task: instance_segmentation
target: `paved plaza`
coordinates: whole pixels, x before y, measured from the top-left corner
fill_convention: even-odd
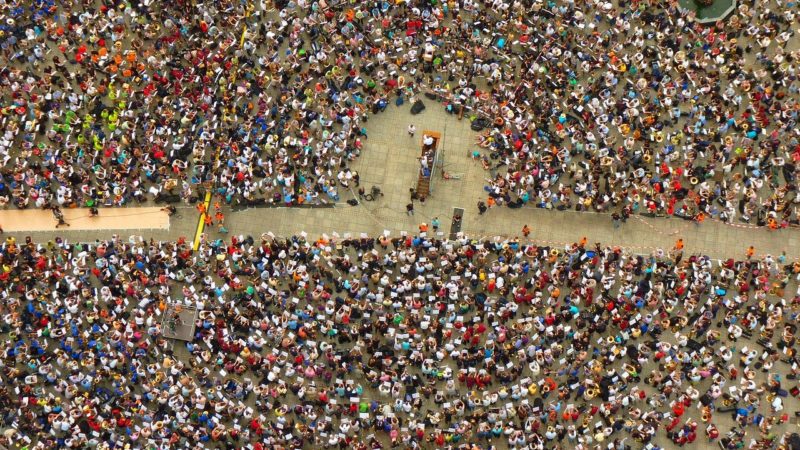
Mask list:
[[[378,235],[387,230],[394,236],[402,232],[416,233],[421,222],[430,223],[435,216],[443,223],[440,231],[447,235],[454,207],[461,207],[466,211],[462,231],[470,237],[522,237],[521,230],[526,223],[532,228],[531,238],[535,241],[551,243],[572,243],[585,236],[592,242],[623,246],[647,253],[657,248],[670,249],[679,237],[684,239],[687,251],[718,257],[740,256],[750,244],[755,246],[758,253],[780,254],[784,250],[791,256],[800,254],[800,231],[793,229],[772,232],[762,227],[708,221],[699,226],[677,218],[652,218],[636,215],[618,229],[614,229],[609,215],[587,212],[563,211],[548,211],[530,205],[520,209],[497,207],[478,215],[477,201],[487,199],[483,187],[489,173],[468,155],[476,148],[475,135],[466,119],[460,120],[429,101],[430,106],[420,115],[412,116],[408,107],[391,108],[369,121],[369,137],[363,153],[353,166],[360,174],[363,186],[379,185],[386,194],[382,199],[352,207],[341,201],[335,209],[254,209],[229,215],[230,232],[259,235],[267,228],[276,234],[289,236],[303,230],[312,236],[331,232]],[[409,191],[416,183],[421,133],[425,129],[442,132],[443,164],[447,172],[464,175],[458,180],[443,180],[438,170],[433,175],[433,194],[425,203],[415,202],[415,216],[408,216],[405,206],[409,201]],[[415,124],[418,131],[415,138],[409,138],[405,128],[411,123]]]
[[[793,228],[773,232],[764,227],[708,221],[699,226],[677,218],[654,218],[636,215],[615,229],[609,215],[591,212],[551,211],[529,206],[518,209],[495,207],[480,216],[476,205],[479,200],[487,200],[483,188],[488,172],[469,156],[475,147],[476,133],[470,130],[470,121],[446,113],[441,106],[428,100],[428,107],[421,115],[411,115],[408,106],[390,108],[370,120],[367,140],[362,154],[351,167],[360,174],[363,187],[379,186],[385,196],[351,206],[346,201],[355,197],[354,192],[344,192],[333,208],[252,208],[236,212],[225,206],[227,234],[259,236],[266,232],[285,237],[305,233],[313,239],[324,234],[357,237],[362,234],[377,236],[388,232],[391,237],[418,233],[420,223],[430,223],[437,216],[441,224],[438,236],[445,239],[449,234],[454,207],[465,210],[461,231],[474,239],[514,238],[550,246],[568,245],[585,237],[591,242],[623,247],[640,254],[649,254],[658,249],[670,250],[678,238],[683,239],[687,253],[698,253],[721,259],[741,258],[751,244],[759,255],[785,253],[790,261],[800,256],[800,230]],[[162,240],[191,239],[197,230],[199,213],[194,205],[179,204],[175,215],[169,218],[158,208],[103,209],[94,223],[83,225],[79,218],[89,213],[83,208],[66,212],[78,226],[52,231],[53,221],[43,217],[37,231],[24,232],[8,227],[7,234],[19,237],[30,236],[41,243],[59,236],[74,242],[92,242],[111,233]],[[408,215],[405,206],[410,200],[409,190],[416,185],[420,142],[424,129],[442,133],[440,164],[433,175],[432,194],[424,203],[415,200],[414,216]],[[725,430],[734,425],[728,414],[718,414],[714,421]],[[784,400],[786,411],[800,411],[800,401],[792,396]],[[204,230],[207,239],[227,238],[215,226]],[[777,429],[782,432],[800,428],[800,422],[793,417],[789,423]],[[693,448],[716,449],[718,444],[699,440]],[[441,175],[442,164],[447,173],[455,174],[460,179],[444,180]],[[659,438],[657,443],[669,449],[678,448],[667,440]],[[522,227],[527,224],[532,231],[528,239],[522,239]],[[406,128],[413,123],[417,129],[415,137],[409,137]],[[182,346],[174,345],[177,354],[189,358]],[[656,366],[648,365],[645,370],[656,370]],[[5,214],[20,213],[7,210]],[[104,227],[109,233],[101,234]]]
[[[454,207],[465,209],[462,232],[473,238],[522,237],[521,228],[527,224],[532,230],[529,239],[535,242],[560,245],[575,242],[585,236],[589,241],[629,248],[639,253],[649,253],[658,248],[669,250],[678,238],[683,238],[688,252],[705,254],[717,258],[740,257],[751,244],[758,254],[778,255],[785,251],[789,259],[800,256],[800,230],[793,228],[776,231],[740,223],[728,224],[717,221],[707,221],[701,225],[676,218],[657,218],[635,215],[615,230],[609,215],[590,212],[549,211],[529,205],[519,209],[494,207],[482,215],[478,215],[477,202],[486,198],[483,188],[489,172],[469,156],[475,148],[475,135],[467,119],[459,120],[432,101],[427,101],[428,108],[420,115],[411,115],[409,106],[391,107],[370,120],[367,140],[362,154],[351,167],[360,173],[361,183],[368,191],[375,184],[386,194],[373,201],[362,200],[356,207],[345,203],[355,195],[345,190],[335,208],[253,208],[241,211],[226,211],[226,226],[229,233],[256,236],[268,231],[276,235],[289,236],[303,232],[315,237],[324,233],[357,236],[364,232],[374,237],[387,231],[393,236],[417,233],[420,222],[430,223],[435,216],[441,221],[440,236],[448,236]],[[176,216],[170,218],[168,228],[161,225],[164,216],[147,209],[146,216],[102,208],[100,218],[123,215],[128,218],[121,227],[109,226],[105,229],[167,240],[194,236],[198,223],[198,212],[193,205],[180,204]],[[405,206],[410,200],[409,191],[416,183],[422,130],[440,131],[443,137],[440,146],[443,169],[461,179],[442,179],[440,164],[433,175],[432,194],[424,203],[415,200],[414,216],[407,215]],[[74,226],[54,233],[49,231],[21,232],[12,227],[5,230],[19,236],[28,235],[39,241],[58,235],[74,241],[91,242],[97,238],[97,231]],[[209,238],[222,237],[215,226],[204,230]],[[418,130],[412,139],[405,130],[412,122]],[[81,209],[67,214],[80,215]]]
[[[579,450],[800,450],[800,133],[798,3],[713,0],[560,2],[492,0],[348,2],[340,0],[179,1],[125,0],[0,0],[0,343],[0,450],[127,449]]]

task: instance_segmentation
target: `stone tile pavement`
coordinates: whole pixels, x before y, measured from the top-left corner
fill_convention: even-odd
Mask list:
[[[395,236],[404,231],[414,233],[421,222],[429,223],[433,217],[439,217],[443,228],[439,230],[443,236],[447,234],[454,207],[462,207],[466,211],[462,229],[467,235],[475,237],[520,237],[523,225],[528,224],[533,230],[530,237],[536,242],[557,243],[575,242],[585,236],[592,242],[629,247],[643,253],[658,248],[670,249],[679,237],[684,238],[687,252],[701,252],[717,258],[742,256],[749,245],[755,245],[757,253],[778,254],[785,250],[790,257],[800,257],[800,232],[793,229],[771,232],[763,228],[733,226],[709,220],[701,226],[676,218],[650,218],[635,216],[616,230],[606,214],[548,211],[529,206],[521,209],[495,208],[482,215],[478,215],[477,202],[485,198],[483,187],[488,173],[468,155],[475,147],[475,133],[471,131],[467,118],[459,121],[432,102],[426,102],[428,107],[421,115],[411,116],[407,106],[397,108],[393,106],[369,121],[369,136],[361,156],[352,166],[361,176],[361,183],[368,190],[373,185],[380,186],[385,196],[373,202],[363,202],[357,206],[350,206],[343,201],[352,196],[342,196],[342,202],[333,210],[282,209],[250,210],[232,214],[228,220],[232,232],[257,235],[269,230],[278,235],[289,235],[303,231],[314,237],[322,233],[380,234],[387,230]],[[421,134],[424,129],[442,132],[443,165],[449,173],[463,174],[460,180],[443,180],[438,170],[434,175],[432,196],[423,204],[415,202],[415,216],[406,215],[405,206],[409,201],[409,188],[415,186]],[[406,130],[409,123],[417,125],[417,136],[410,138]]]
[[[434,216],[442,223],[441,236],[447,236],[454,206],[466,209],[462,229],[470,237],[520,237],[523,225],[528,224],[533,230],[530,237],[535,243],[564,244],[574,242],[586,236],[589,241],[627,247],[644,254],[658,248],[670,249],[679,237],[684,238],[687,252],[700,252],[718,258],[741,257],[749,245],[754,245],[758,254],[786,252],[790,258],[800,257],[800,231],[793,229],[771,232],[763,228],[735,226],[709,221],[698,227],[680,219],[633,217],[618,229],[614,229],[609,216],[604,214],[548,211],[529,206],[521,209],[495,208],[482,215],[478,215],[477,202],[486,197],[483,188],[488,173],[468,155],[475,147],[475,133],[471,131],[467,118],[459,121],[433,102],[426,99],[427,110],[413,117],[407,104],[399,108],[392,105],[383,113],[369,118],[368,135],[362,155],[351,167],[360,173],[362,186],[369,190],[372,185],[378,185],[386,195],[372,202],[363,201],[359,206],[350,206],[345,201],[354,195],[343,191],[341,202],[332,209],[261,208],[227,213],[226,224],[231,233],[257,236],[267,231],[286,236],[306,231],[311,237],[325,233],[378,235],[387,230],[395,237],[402,232],[415,233],[421,221],[429,223]],[[442,180],[440,166],[433,175],[432,194],[425,203],[415,202],[415,216],[406,215],[405,205],[410,201],[409,191],[416,183],[422,131],[427,129],[442,132],[441,160],[446,171],[462,176],[457,180]],[[14,233],[20,236],[29,235],[38,241],[51,239],[55,234],[74,241],[86,242],[108,237],[113,233],[159,239],[193,238],[197,222],[197,211],[190,205],[184,205],[166,230],[140,228],[102,233],[95,231],[59,231],[55,233]],[[414,138],[407,136],[407,125],[414,123],[418,131]],[[215,227],[206,231],[209,237],[220,237]]]

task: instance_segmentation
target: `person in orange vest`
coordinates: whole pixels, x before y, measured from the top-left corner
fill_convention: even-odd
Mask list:
[[[746,252],[746,257],[748,260],[752,258],[754,254],[755,250],[753,246],[749,246],[749,247]]]
[[[774,230],[775,230],[778,228],[778,224],[775,218],[770,217],[768,220],[768,226],[771,231]]]
[[[525,224],[522,229],[522,232],[523,236],[527,238],[529,235],[531,231],[531,230],[527,224]]]
[[[695,218],[695,224],[698,226],[704,222],[705,218],[705,216],[703,212],[699,212]]]
[[[684,243],[682,238],[679,238],[676,242],[674,249],[678,251],[682,251],[684,247]]]

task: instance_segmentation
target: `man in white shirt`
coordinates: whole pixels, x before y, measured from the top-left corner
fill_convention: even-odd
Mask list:
[[[431,149],[434,144],[435,140],[432,136],[424,135],[423,138],[423,150],[427,150]]]

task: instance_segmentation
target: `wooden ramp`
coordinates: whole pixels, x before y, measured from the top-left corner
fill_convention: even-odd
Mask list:
[[[464,209],[462,208],[454,208],[453,217],[450,230],[449,239],[454,240],[458,239],[458,235],[461,231],[463,223]]]
[[[428,163],[427,166],[427,174],[420,163],[420,166],[416,190],[417,195],[421,198],[427,198],[430,194],[430,186],[431,176],[434,170],[434,164],[436,160],[436,154],[441,138],[441,133],[435,131],[425,130],[423,133],[423,141],[425,136],[429,136],[434,138],[434,143],[430,149],[425,149],[421,141],[421,159],[426,159]]]
[[[70,225],[56,228],[57,221],[50,210],[33,209],[19,210],[14,209],[0,210],[0,224],[5,232],[27,232],[64,230],[68,231],[85,230],[114,230],[137,229],[169,229],[169,216],[158,207],[132,207],[128,208],[104,208],[99,210],[99,216],[91,217],[87,208],[62,209],[66,222]]]

